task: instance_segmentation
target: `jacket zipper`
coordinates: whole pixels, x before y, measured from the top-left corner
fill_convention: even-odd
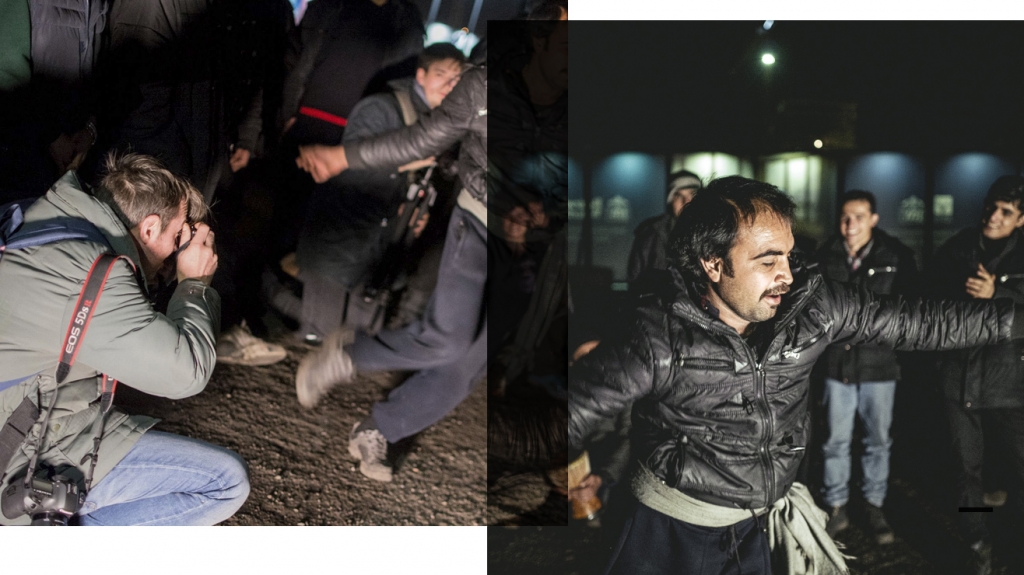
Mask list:
[[[715,331],[734,337],[739,337],[743,347],[747,350],[748,358],[754,367],[753,375],[756,398],[763,411],[760,415],[765,429],[759,450],[762,465],[765,470],[767,504],[771,505],[776,500],[775,493],[777,489],[774,468],[771,461],[769,447],[770,439],[773,433],[774,423],[767,400],[765,385],[766,376],[763,364],[757,359],[753,350],[739,334],[731,328],[721,328],[691,313],[686,314],[702,328],[709,331]],[[806,292],[799,305],[792,308],[776,325],[772,339],[773,343],[786,324],[805,307],[811,294],[821,283],[821,276],[814,276],[806,285]],[[766,359],[771,353],[772,343],[765,354]]]
[[[681,357],[677,359],[677,366],[695,369],[702,369],[712,371],[725,371],[734,369],[734,364],[724,360],[695,357]]]

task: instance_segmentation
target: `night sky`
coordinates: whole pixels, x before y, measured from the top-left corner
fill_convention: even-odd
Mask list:
[[[594,157],[625,150],[665,153],[712,150],[759,154],[794,150],[771,149],[772,143],[765,135],[780,100],[814,99],[857,103],[857,151],[891,150],[940,154],[974,150],[1024,156],[1024,22],[776,22],[769,32],[760,33],[762,21],[752,22],[574,22],[571,31],[571,154],[577,157]],[[774,53],[778,62],[770,68],[761,65],[760,54],[767,49]]]

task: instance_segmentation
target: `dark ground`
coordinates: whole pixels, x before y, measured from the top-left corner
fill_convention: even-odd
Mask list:
[[[440,422],[399,447],[394,481],[385,484],[365,478],[347,452],[347,439],[352,426],[366,416],[372,404],[403,379],[402,374],[386,372],[359,376],[354,384],[336,388],[313,410],[302,409],[295,398],[294,375],[297,363],[308,348],[289,345],[289,358],[268,368],[218,365],[204,393],[178,402],[149,396],[125,388],[119,391],[119,403],[132,412],[144,413],[164,419],[155,429],[190,436],[234,449],[248,462],[252,492],[240,511],[223,525],[484,525],[486,510],[486,386],[482,383],[457,409]]]

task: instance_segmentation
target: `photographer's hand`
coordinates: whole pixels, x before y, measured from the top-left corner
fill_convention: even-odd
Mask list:
[[[182,230],[181,243],[190,242],[188,246],[177,255],[177,278],[179,283],[186,279],[197,279],[209,286],[218,265],[218,257],[215,250],[214,235],[207,224],[201,223],[196,224],[196,234],[192,236],[190,225],[185,223]]]

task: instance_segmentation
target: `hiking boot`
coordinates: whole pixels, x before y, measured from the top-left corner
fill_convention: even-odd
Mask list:
[[[300,362],[296,375],[296,390],[299,403],[305,407],[311,408],[335,385],[351,382],[355,375],[355,369],[350,356],[344,351],[343,346],[354,342],[354,332],[341,328],[328,335],[320,347],[309,352]]]
[[[392,481],[392,468],[387,459],[387,441],[378,429],[370,428],[357,431],[361,424],[355,423],[349,439],[349,454],[355,459],[360,461],[360,471],[364,476],[378,481],[387,482]]]
[[[216,345],[217,361],[222,364],[253,366],[264,366],[276,363],[287,357],[287,351],[283,346],[267,342],[254,336],[244,320],[241,324],[233,327],[222,333]]]
[[[846,508],[846,505],[831,507],[828,516],[828,521],[826,525],[826,532],[830,537],[834,538],[837,534],[845,529],[849,526],[849,521]]]
[[[990,543],[984,540],[975,543],[970,546],[971,554],[971,559],[969,572],[973,575],[991,575],[992,571],[992,547]]]
[[[1001,507],[1005,505],[1007,500],[1007,492],[1004,490],[998,490],[991,492],[985,492],[983,496],[983,505],[990,507]]]
[[[894,542],[894,534],[884,515],[882,509],[867,502],[865,506],[865,510],[869,527],[875,538],[877,544],[882,545],[887,545]]]

